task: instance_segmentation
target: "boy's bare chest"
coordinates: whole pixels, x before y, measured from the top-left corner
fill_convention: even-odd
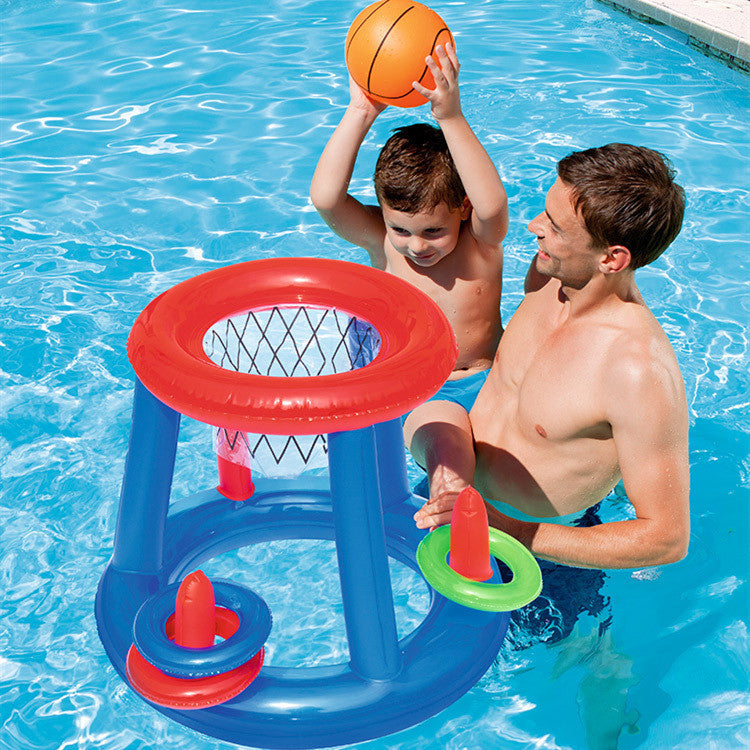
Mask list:
[[[459,257],[447,257],[433,267],[427,268],[416,268],[400,254],[393,252],[387,254],[387,270],[404,279],[428,295],[443,311],[452,322],[491,317],[498,317],[502,282],[502,265],[501,260],[474,257],[461,262]]]

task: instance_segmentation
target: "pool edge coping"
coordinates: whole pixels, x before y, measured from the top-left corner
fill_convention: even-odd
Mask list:
[[[657,4],[648,0],[595,0],[599,3],[624,13],[645,23],[668,26],[683,35],[687,44],[707,56],[718,60],[731,68],[750,75],[750,41],[713,26],[708,22],[694,17],[690,17],[676,10],[669,8],[667,4]]]

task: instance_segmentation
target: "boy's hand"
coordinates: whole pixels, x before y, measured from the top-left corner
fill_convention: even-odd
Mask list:
[[[448,42],[443,49],[443,45],[437,45],[435,49],[437,61],[431,56],[426,57],[425,61],[435,81],[436,87],[433,91],[426,88],[416,81],[412,81],[413,88],[430,101],[432,114],[439,121],[462,115],[461,110],[458,80],[460,65],[454,48]]]
[[[349,77],[350,99],[351,106],[366,113],[374,118],[382,112],[388,105],[372,99],[363,91],[350,75]]]

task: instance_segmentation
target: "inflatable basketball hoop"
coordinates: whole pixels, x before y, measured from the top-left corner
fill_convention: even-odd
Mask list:
[[[433,592],[429,612],[420,626],[400,640],[397,635],[388,561],[389,556],[417,571],[416,549],[424,535],[411,518],[424,501],[412,495],[407,482],[401,416],[435,394],[453,369],[458,351],[446,317],[428,297],[404,281],[376,269],[339,261],[297,258],[254,261],[213,271],[182,283],[155,299],[138,317],[128,341],[128,354],[136,374],[132,427],[112,557],[99,585],[95,609],[100,636],[114,668],[127,680],[126,657],[134,642],[169,679],[188,680],[232,672],[257,654],[267,633],[266,604],[254,593],[228,581],[217,588],[217,604],[237,614],[236,632],[204,654],[169,643],[165,620],[177,582],[204,561],[231,549],[276,539],[335,539],[349,655],[349,663],[319,668],[284,668],[265,662],[249,685],[223,703],[204,708],[153,707],[186,726],[226,741],[266,748],[310,748],[358,742],[401,730],[438,712],[472,687],[493,661],[508,626],[508,613],[471,611]],[[324,439],[329,472],[323,477],[304,474],[294,480],[262,479],[239,494],[211,489],[169,504],[181,413],[219,428],[227,446],[225,458],[242,445],[252,455],[256,445],[247,435]],[[140,693],[154,701],[147,685],[138,685]]]

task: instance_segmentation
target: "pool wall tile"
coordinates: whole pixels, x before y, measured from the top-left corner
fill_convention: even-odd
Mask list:
[[[695,36],[695,30],[696,28],[694,23],[690,18],[673,12],[670,16],[669,25],[676,30],[691,36]]]
[[[646,3],[641,3],[642,8],[641,12],[659,22],[668,25],[671,19],[671,14],[666,8],[658,6],[649,7]]]

